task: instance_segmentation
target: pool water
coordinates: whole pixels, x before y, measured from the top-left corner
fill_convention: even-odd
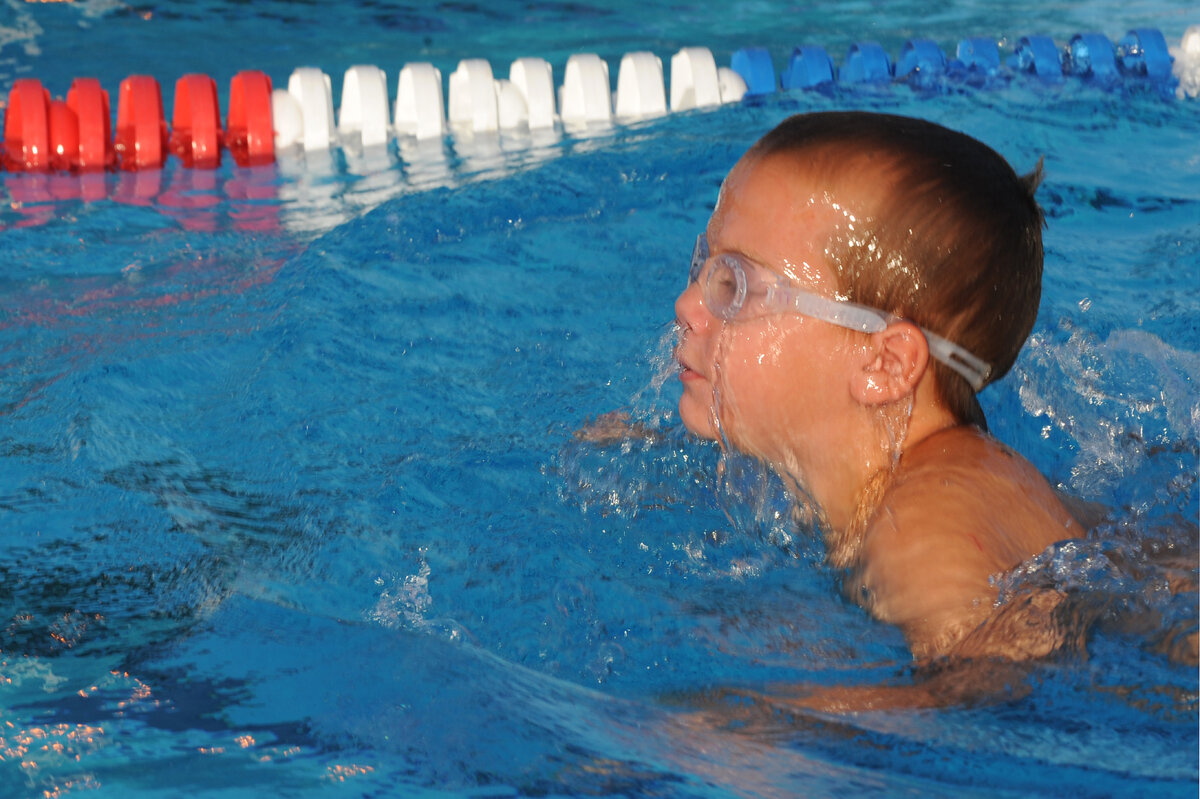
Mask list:
[[[1200,444],[1200,107],[1138,86],[1013,84],[921,92],[906,87],[789,94],[544,141],[507,135],[493,146],[454,141],[446,159],[338,160],[196,175],[172,163],[159,174],[103,176],[100,199],[46,199],[18,175],[6,175],[0,254],[0,796],[194,796],[1196,796],[1198,771],[1197,670],[1166,655],[1197,623],[1195,558]],[[726,170],[757,137],[790,113],[829,108],[866,108],[922,116],[981,137],[1023,171],[1045,156],[1046,278],[1039,323],[1012,373],[980,396],[995,434],[1027,455],[1056,485],[1112,508],[1096,536],[1049,551],[997,589],[1049,584],[1074,591],[1095,614],[1086,651],[1037,666],[1022,697],[994,705],[836,715],[784,713],[726,698],[728,690],[784,691],[788,685],[906,685],[914,678],[903,637],[844,600],[813,532],[791,522],[783,489],[754,464],[731,458],[683,434],[676,415],[670,320],[696,232],[704,225]],[[774,3],[730,3],[721,17],[667,3],[322,4],[93,2],[0,5],[0,83],[32,74],[59,95],[76,75],[96,75],[110,91],[131,72],[157,75],[168,95],[177,75],[204,70],[224,89],[237,69],[262,68],[281,86],[292,68],[315,63],[336,77],[352,63],[376,63],[393,77],[406,61],[431,60],[447,75],[460,58],[544,56],[558,69],[573,52],[621,53],[705,44],[723,61],[741,45],[768,45],[778,66],[794,44],[817,40],[838,59],[853,40],[877,39],[894,55],[905,38],[925,34],[949,49],[964,35],[1054,35],[1158,26],[1171,42],[1198,20],[1186,3],[1004,4],[841,4],[821,12]],[[590,419],[623,408],[648,434],[608,444],[576,437]]]

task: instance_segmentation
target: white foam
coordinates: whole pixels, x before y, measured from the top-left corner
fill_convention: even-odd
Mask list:
[[[1194,25],[1188,28],[1181,40],[1179,47],[1169,48],[1174,60],[1173,67],[1174,76],[1180,81],[1175,94],[1182,100],[1186,97],[1195,98],[1200,96],[1200,25]]]

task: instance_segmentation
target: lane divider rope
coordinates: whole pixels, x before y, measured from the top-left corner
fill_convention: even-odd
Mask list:
[[[188,169],[215,169],[227,151],[239,166],[267,165],[283,152],[325,153],[339,147],[355,152],[386,149],[395,137],[412,137],[419,141],[492,134],[520,129],[570,132],[730,103],[783,90],[819,90],[836,85],[856,86],[906,83],[917,89],[935,89],[958,82],[976,86],[1002,85],[1024,76],[1055,84],[1073,78],[1113,87],[1140,81],[1182,98],[1200,96],[1200,25],[1188,28],[1178,48],[1169,48],[1158,29],[1134,28],[1115,44],[1100,33],[1075,34],[1064,48],[1047,36],[1022,36],[1005,60],[995,40],[978,36],[961,40],[952,59],[931,39],[910,39],[894,62],[877,42],[853,43],[840,70],[821,46],[797,46],[778,75],[768,50],[746,47],[733,53],[729,67],[717,65],[710,49],[687,46],[671,56],[669,93],[661,58],[650,52],[630,52],[621,57],[614,93],[607,62],[594,53],[573,54],[566,62],[562,84],[555,90],[551,64],[531,56],[511,62],[507,78],[498,78],[487,59],[463,59],[449,76],[445,102],[441,70],[428,63],[407,63],[399,73],[391,113],[385,72],[374,65],[353,65],[343,76],[340,107],[335,117],[331,77],[316,67],[299,67],[290,74],[286,89],[274,88],[269,77],[257,69],[238,72],[230,82],[228,115],[222,126],[216,82],[205,74],[189,74],[177,79],[170,127],[165,120],[160,83],[149,75],[131,75],[120,83],[115,133],[111,124],[109,96],[95,78],[75,78],[65,100],[53,98],[36,77],[14,80],[5,113],[2,165],[7,171],[27,173],[159,170],[172,154]]]

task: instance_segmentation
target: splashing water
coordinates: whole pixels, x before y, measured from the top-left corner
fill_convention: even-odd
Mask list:
[[[433,599],[429,589],[430,567],[426,559],[427,549],[419,549],[420,565],[417,572],[390,581],[381,577],[375,579],[376,586],[384,586],[374,607],[367,615],[370,620],[394,630],[407,629],[425,633],[449,642],[457,642],[474,639],[468,630],[455,620],[443,618],[429,618],[429,612],[433,605]]]
[[[1170,482],[1189,481],[1198,452],[1196,444],[1200,431],[1200,399],[1191,387],[1200,382],[1200,355],[1175,349],[1151,333],[1139,330],[1115,330],[1103,338],[1064,319],[1056,334],[1037,333],[1029,339],[1030,364],[1020,367],[1020,403],[1029,414],[1046,420],[1041,436],[1048,438],[1054,430],[1066,435],[1076,455],[1070,469],[1073,490],[1120,501],[1122,487],[1145,482],[1132,480],[1162,456],[1174,453],[1181,463]],[[1172,490],[1175,497],[1186,497],[1187,491]]]

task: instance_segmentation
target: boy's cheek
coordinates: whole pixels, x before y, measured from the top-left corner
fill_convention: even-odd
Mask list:
[[[790,360],[794,360],[809,348],[805,343],[803,323],[795,317],[783,316],[779,317],[769,317],[735,327],[723,349],[730,359],[745,364],[749,367],[772,368],[781,366]]]

